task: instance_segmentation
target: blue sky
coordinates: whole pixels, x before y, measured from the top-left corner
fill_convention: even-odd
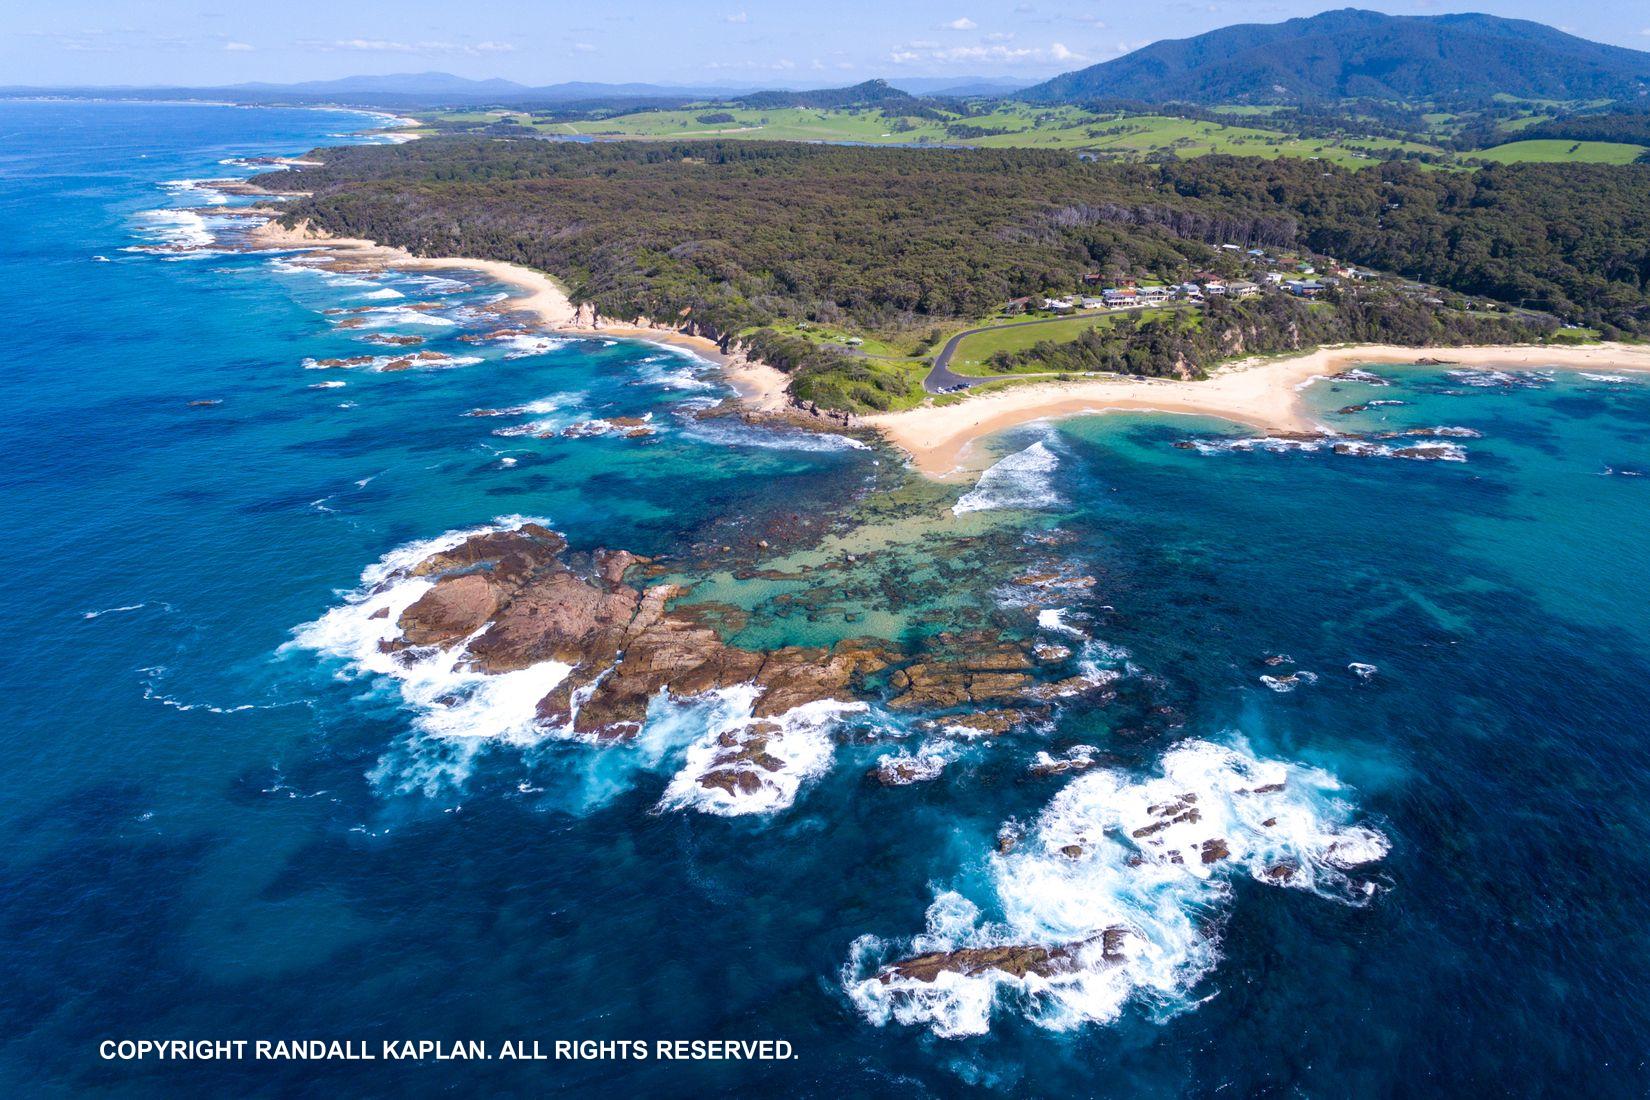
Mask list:
[[[222,0],[9,0],[0,19],[0,82],[11,84],[220,84],[254,80],[291,81],[361,74],[435,70],[539,84],[573,80],[795,85],[843,84],[878,76],[1044,76],[1112,58],[1157,39],[1184,37],[1235,22],[1271,22],[1344,4],[1289,0],[843,0],[807,3],[742,0],[462,0],[287,0],[266,4],[227,3]],[[1562,5],[1534,0],[1479,0],[1475,3],[1365,0],[1358,5],[1401,15],[1473,10],[1540,21],[1595,40],[1650,51],[1650,4],[1643,0],[1598,0]]]

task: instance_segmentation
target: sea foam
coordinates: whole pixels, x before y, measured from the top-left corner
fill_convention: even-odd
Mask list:
[[[1039,441],[998,461],[982,473],[974,489],[962,495],[952,508],[955,515],[985,510],[1008,509],[1034,510],[1055,507],[1062,502],[1052,486],[1052,475],[1059,463],[1058,456],[1043,442]]]
[[[408,575],[411,568],[431,555],[456,546],[473,536],[494,530],[510,530],[540,520],[512,515],[488,526],[452,531],[394,549],[362,572],[360,587],[345,596],[345,602],[297,629],[283,650],[297,648],[318,652],[344,661],[340,676],[376,675],[394,682],[419,731],[440,738],[500,738],[521,743],[535,740],[544,734],[536,718],[536,704],[571,671],[571,665],[547,660],[516,671],[492,676],[468,665],[467,643],[445,649],[433,647],[389,653],[380,646],[399,637],[398,619],[403,612],[433,587],[432,579]]]
[[[989,859],[990,911],[956,891],[940,892],[928,910],[926,932],[902,943],[865,935],[855,942],[842,976],[848,997],[871,1023],[925,1026],[941,1037],[984,1034],[998,1013],[1017,1012],[1044,1028],[1063,1030],[1115,1020],[1132,1001],[1168,1015],[1195,1007],[1195,987],[1219,962],[1218,918],[1235,898],[1230,879],[1238,875],[1353,905],[1366,904],[1377,887],[1348,873],[1383,857],[1390,846],[1380,831],[1353,822],[1339,782],[1323,771],[1200,740],[1187,740],[1165,753],[1159,775],[1139,778],[1112,769],[1091,771],[1069,782],[1044,809],[1026,837]],[[986,968],[970,975],[945,969],[932,983],[887,972],[887,964],[916,954],[1008,945],[1035,945],[1068,949],[1068,960],[1045,977]]]

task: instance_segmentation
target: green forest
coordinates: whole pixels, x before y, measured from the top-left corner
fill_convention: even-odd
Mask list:
[[[1346,286],[1311,306],[1281,296],[1193,313],[1197,320],[1117,325],[1087,337],[1090,347],[1042,356],[1052,369],[1125,369],[1142,374],[1196,374],[1222,357],[1350,338],[1421,344],[1531,338],[1569,321],[1612,336],[1650,334],[1650,166],[1512,164],[1446,174],[1399,161],[1352,172],[1319,161],[1212,156],[1154,165],[1087,162],[1066,152],[1027,150],[921,150],[731,141],[578,144],[525,140],[449,138],[321,151],[324,166],[262,177],[269,188],[307,191],[288,213],[344,235],[369,237],[425,255],[467,255],[524,263],[564,278],[576,298],[615,318],[668,318],[723,342],[737,340],[794,375],[796,396],[840,408],[888,408],[911,399],[911,376],[771,327],[804,321],[893,336],[986,316],[1010,299],[1132,277],[1175,281],[1199,271],[1236,275],[1244,270],[1238,245],[1334,257],[1506,305],[1510,312],[1437,308],[1417,296]]]

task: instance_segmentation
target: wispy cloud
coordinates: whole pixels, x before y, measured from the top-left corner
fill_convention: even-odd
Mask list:
[[[224,43],[223,50],[231,52],[245,52],[252,51],[256,48],[250,44],[238,41],[229,41]]]
[[[729,15],[724,18],[724,21],[731,24],[746,24],[750,21],[747,11],[740,11]]]
[[[346,40],[323,41],[306,40],[296,44],[302,48],[333,52],[361,52],[384,53],[482,55],[514,52],[516,48],[511,42],[485,41],[477,43],[464,43],[445,41],[429,41],[407,42],[391,40],[355,38]]]
[[[898,65],[937,64],[944,65],[958,64],[1047,65],[1053,63],[1085,62],[1090,59],[1056,41],[1045,47],[1008,45],[1002,42],[989,41],[969,46],[943,46],[927,42],[913,42],[894,49],[888,54],[888,61]]]

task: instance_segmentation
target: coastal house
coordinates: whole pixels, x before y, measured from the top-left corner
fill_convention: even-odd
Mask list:
[[[1102,291],[1102,299],[1108,307],[1119,308],[1135,305],[1139,296],[1137,291],[1132,288],[1124,287],[1120,288],[1107,288]]]
[[[1059,298],[1043,298],[1042,303],[1043,308],[1056,312],[1066,312],[1075,308],[1077,304],[1076,299],[1067,297]]]
[[[1097,285],[1101,282],[1103,277],[1100,272],[1087,272],[1081,275],[1081,280],[1084,285]]]
[[[1284,275],[1280,272],[1275,271],[1265,272],[1263,277],[1266,282],[1272,285],[1279,285],[1283,283],[1284,279]]]
[[[1316,280],[1307,280],[1293,279],[1287,281],[1284,285],[1289,292],[1297,296],[1309,298],[1317,297],[1327,288],[1325,284]]]
[[[1104,307],[1107,303],[1103,297],[1095,296],[1084,296],[1081,300],[1080,304],[1083,309],[1095,309]]]
[[[1170,300],[1172,296],[1172,289],[1166,286],[1159,285],[1155,286],[1143,286],[1136,289],[1138,304],[1147,305],[1160,305]]]
[[[1031,307],[1032,298],[1028,296],[1011,299],[1007,302],[1002,311],[1007,314],[1018,314],[1023,313]]]
[[[1226,284],[1226,292],[1229,297],[1245,298],[1260,294],[1260,285],[1252,281],[1244,280],[1232,280]]]
[[[1227,284],[1225,280],[1220,278],[1209,278],[1203,282],[1203,288],[1206,295],[1213,296],[1224,295],[1227,291]]]

